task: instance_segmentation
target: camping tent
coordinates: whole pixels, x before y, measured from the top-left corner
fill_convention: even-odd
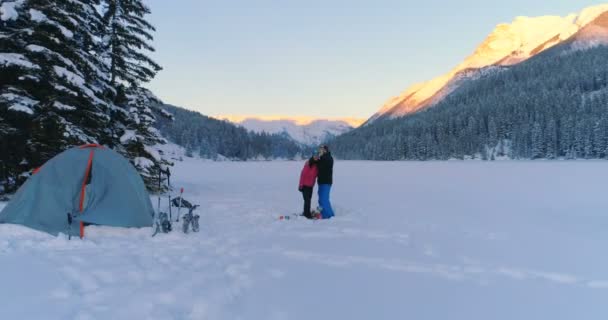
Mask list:
[[[53,158],[39,168],[34,173],[18,191],[0,214],[0,223],[18,224],[56,235],[61,232],[84,237],[84,224],[91,224],[122,227],[151,227],[154,213],[150,198],[146,190],[142,179],[133,166],[123,157],[114,151],[99,145],[85,145],[67,150]],[[68,214],[74,217],[72,225],[68,223]]]

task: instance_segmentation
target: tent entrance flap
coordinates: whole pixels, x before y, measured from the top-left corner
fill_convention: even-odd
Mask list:
[[[80,193],[79,210],[80,214],[82,214],[84,210],[84,206],[86,194],[87,185],[89,185],[94,155],[94,149],[91,149],[89,155],[88,161],[83,179]],[[84,238],[84,222],[80,221],[80,238]]]

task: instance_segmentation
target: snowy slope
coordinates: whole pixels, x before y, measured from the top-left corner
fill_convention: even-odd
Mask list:
[[[568,41],[572,48],[578,50],[582,50],[590,48],[599,45],[608,45],[608,11],[599,16],[588,24],[574,35]]]
[[[150,238],[151,229],[135,230],[89,227],[84,241],[53,237],[16,226],[0,225],[0,295],[2,319],[302,319],[429,319],[508,320],[517,319],[586,320],[605,319],[608,309],[604,300],[608,291],[608,260],[605,253],[608,201],[604,191],[608,175],[605,162],[337,162],[333,197],[338,217],[329,221],[313,222],[304,220],[278,221],[277,215],[299,210],[301,197],[294,187],[302,162],[218,163],[187,159],[174,169],[174,185],[186,187],[186,198],[202,204],[202,233],[187,236],[177,233]]]
[[[364,121],[361,119],[348,118],[340,119],[317,119],[309,117],[266,117],[244,116],[219,116],[218,118],[230,121],[242,126],[247,129],[259,133],[263,132],[270,133],[285,133],[294,140],[305,145],[317,145],[322,143],[330,138],[347,132],[360,125]]]
[[[393,118],[403,116],[434,104],[438,102],[454,89],[444,90],[457,77],[462,77],[462,73],[491,66],[509,66],[523,61],[543,51],[567,40],[602,14],[608,11],[608,3],[584,9],[580,14],[572,14],[565,17],[553,16],[533,17],[518,17],[510,24],[500,24],[466,60],[448,73],[429,81],[412,86],[396,97],[389,99],[380,110],[367,122],[372,122],[377,119],[383,117]]]

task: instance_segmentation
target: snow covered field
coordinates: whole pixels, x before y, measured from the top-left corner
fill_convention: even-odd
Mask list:
[[[604,319],[608,312],[608,196],[608,162],[431,162],[425,163],[337,162],[333,199],[337,217],[329,221],[278,221],[278,215],[298,212],[302,202],[296,188],[301,162],[217,163],[188,159],[174,169],[174,185],[186,188],[185,198],[201,204],[201,233],[193,235],[175,233],[150,238],[151,229],[135,230],[90,227],[84,241],[53,237],[17,226],[0,225],[0,319],[423,319]]]

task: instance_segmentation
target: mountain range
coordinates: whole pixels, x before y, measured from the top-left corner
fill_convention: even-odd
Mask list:
[[[608,159],[608,20],[608,5],[587,8],[579,14],[569,16],[562,22],[553,18],[519,18],[511,25],[499,27],[472,56],[448,75],[415,87],[401,97],[397,98],[363,126],[336,138],[332,143],[335,153],[346,159],[391,160],[507,159]],[[558,21],[549,24],[545,21]]]
[[[600,25],[598,28],[596,19],[608,10],[608,4],[604,4],[587,8],[576,14],[571,14],[566,16],[518,17],[510,24],[499,24],[471,55],[449,72],[434,79],[414,85],[403,92],[399,96],[389,99],[376,114],[367,121],[367,125],[379,119],[389,119],[401,117],[435,105],[467,81],[477,79],[485,74],[499,70],[503,67],[512,66],[527,60],[561,43],[572,41],[574,36],[580,42],[579,46],[586,46],[605,41],[602,36],[604,31]]]
[[[306,146],[313,146],[321,144],[335,137],[348,132],[362,124],[365,119],[349,118],[319,119],[320,118],[306,117],[272,116],[219,116],[215,118],[229,121],[256,133],[283,134],[295,141]]]

